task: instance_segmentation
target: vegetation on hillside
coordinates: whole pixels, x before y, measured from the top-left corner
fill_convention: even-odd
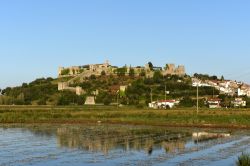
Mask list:
[[[181,100],[180,107],[191,107],[195,106],[196,92],[196,87],[192,87],[191,77],[187,75],[183,77],[179,77],[175,75],[171,75],[163,76],[160,72],[156,70],[152,78],[146,78],[142,72],[139,77],[134,77],[134,71],[130,70],[128,77],[124,75],[125,68],[118,68],[117,70],[118,76],[106,76],[104,72],[101,76],[91,76],[83,81],[76,80],[71,86],[74,87],[79,86],[84,89],[85,93],[84,95],[78,96],[73,91],[57,91],[57,83],[61,80],[50,78],[40,78],[28,84],[23,82],[22,86],[3,89],[2,92],[3,96],[0,96],[0,104],[13,105],[81,105],[84,103],[86,96],[94,95],[93,92],[97,90],[100,92],[96,96],[96,102],[108,105],[112,103],[116,103],[118,98],[120,104],[127,105],[138,105],[142,107],[151,101],[151,93],[153,100],[160,100],[165,99],[165,90],[169,92],[166,96],[167,99],[177,99]],[[219,91],[211,87],[199,87],[199,95],[204,98],[215,95],[219,96]],[[121,85],[127,86],[126,92],[122,94],[118,92]],[[223,102],[227,105],[230,98],[222,96]],[[204,106],[204,99],[199,99],[200,106]],[[206,75],[196,75],[200,77],[211,77]],[[64,77],[59,79],[68,80],[69,78]],[[153,67],[151,63],[148,64]]]

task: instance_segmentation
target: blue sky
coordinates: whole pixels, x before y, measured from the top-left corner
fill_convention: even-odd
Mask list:
[[[19,85],[23,82],[29,82],[39,77],[56,77],[58,66],[64,66],[79,65],[91,63],[101,63],[108,59],[112,64],[120,66],[125,64],[132,65],[142,65],[151,60],[155,66],[162,66],[167,63],[185,64],[188,75],[195,72],[222,75],[228,78],[246,81],[250,83],[250,0],[244,0],[35,0],[8,0],[0,2],[0,56],[1,60],[0,69],[0,88]]]

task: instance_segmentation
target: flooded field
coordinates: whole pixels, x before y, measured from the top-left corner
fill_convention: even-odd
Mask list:
[[[0,166],[19,165],[44,165],[48,166],[79,165],[207,165],[235,165],[237,158],[242,152],[246,152],[250,147],[250,134],[248,130],[209,129],[203,129],[155,127],[122,125],[44,125],[26,125],[22,126],[14,125],[4,125],[0,126]]]

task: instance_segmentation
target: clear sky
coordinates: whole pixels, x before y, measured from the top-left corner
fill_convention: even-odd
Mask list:
[[[23,82],[29,82],[39,77],[56,77],[58,66],[82,65],[92,63],[101,63],[108,59],[113,65],[143,65],[149,61],[158,66],[162,66],[167,63],[185,64],[188,74],[193,74],[193,72],[223,75],[227,78],[250,82],[250,0],[244,0],[1,0],[0,5],[0,56],[1,60],[0,69],[0,88],[19,85]]]

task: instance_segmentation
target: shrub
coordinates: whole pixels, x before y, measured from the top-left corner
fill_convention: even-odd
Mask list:
[[[68,75],[70,71],[69,69],[65,69],[61,71],[61,75]]]
[[[250,154],[242,153],[241,156],[238,157],[238,161],[236,162],[237,166],[249,166],[250,164]]]
[[[104,105],[110,105],[112,101],[112,99],[108,96],[106,96],[103,100]]]
[[[102,71],[101,74],[103,76],[105,76],[106,75],[105,71]]]
[[[144,106],[143,104],[140,104],[136,105],[136,109],[137,108],[141,109],[145,107]]]

